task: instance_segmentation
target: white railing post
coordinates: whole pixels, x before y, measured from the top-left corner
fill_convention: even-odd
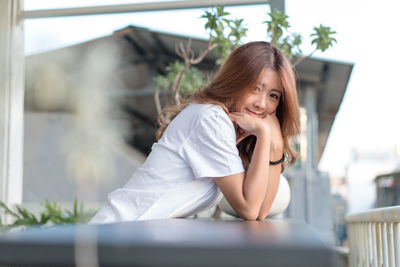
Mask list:
[[[387,229],[388,239],[387,237],[388,243],[388,258],[389,266],[395,266],[394,255],[395,254],[394,247],[393,230],[394,224],[392,223],[388,223],[387,225]]]
[[[370,211],[346,216],[346,221],[348,225],[349,249],[350,267],[357,266],[395,267],[400,266],[400,241],[399,237],[400,217],[400,206],[396,206],[392,207],[382,208],[372,210]]]
[[[368,242],[368,261],[371,266],[373,264],[373,260],[374,256],[373,255],[374,247],[372,242]],[[368,231],[368,240],[373,240],[373,233],[372,228],[373,230],[373,224],[369,222],[368,224],[367,222]]]
[[[395,266],[400,266],[400,242],[399,229],[400,225],[399,224],[395,224],[393,225],[393,229],[394,247],[394,256]]]
[[[383,263],[383,267],[388,267],[388,252],[387,228],[387,223],[381,223],[381,227],[382,231],[381,230],[382,242],[382,253]]]
[[[0,3],[0,90],[0,199],[8,204],[13,203],[20,203],[22,200],[22,185],[23,147],[23,123],[24,101],[24,61],[23,22],[19,16],[23,9],[23,0],[2,0]]]
[[[363,228],[364,244],[364,248],[365,262],[366,266],[370,266],[369,257],[369,246],[368,237],[369,239],[368,232],[368,223],[363,223]]]
[[[377,237],[377,227],[376,223],[373,223],[372,226],[372,236],[373,254],[373,261],[372,261],[374,265],[372,266],[377,266],[378,264],[378,248],[377,243],[378,241],[376,237]]]

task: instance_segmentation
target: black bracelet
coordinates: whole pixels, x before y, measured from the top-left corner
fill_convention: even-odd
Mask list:
[[[283,162],[285,158],[285,157],[284,153],[282,157],[280,160],[276,161],[269,161],[269,165],[277,165]]]

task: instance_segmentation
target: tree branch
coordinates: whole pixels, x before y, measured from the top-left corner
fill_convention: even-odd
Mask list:
[[[190,68],[191,65],[197,64],[201,62],[207,54],[210,51],[216,47],[218,43],[213,43],[209,40],[207,48],[202,52],[195,58],[193,50],[191,48],[191,39],[190,37],[185,48],[183,44],[179,43],[175,50],[178,55],[184,60],[184,68],[178,72],[171,87],[171,88],[174,93],[174,99],[176,104],[180,106],[180,98],[179,89],[186,71]]]
[[[160,102],[159,93],[160,95],[160,90],[156,89],[154,94],[154,98],[156,106],[157,114],[160,114],[162,110]]]
[[[303,61],[304,59],[309,58],[318,50],[316,49],[315,49],[307,56],[303,56],[299,57],[293,65],[293,67],[296,67],[299,63]]]

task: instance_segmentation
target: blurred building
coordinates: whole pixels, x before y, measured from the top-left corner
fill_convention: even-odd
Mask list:
[[[347,237],[347,233],[346,224],[344,220],[348,207],[347,203],[348,191],[348,187],[346,179],[343,177],[331,177],[330,180],[331,202],[332,218],[335,241],[335,245],[342,246],[346,245]]]
[[[396,171],[390,173],[379,175],[374,180],[376,187],[376,196],[375,207],[377,208],[382,207],[386,207],[400,205],[400,172],[398,168]]]
[[[382,207],[400,205],[400,173],[392,170],[398,170],[400,166],[400,157],[397,147],[387,148],[380,147],[373,150],[353,149],[351,159],[347,166],[345,177],[331,177],[332,213],[333,225],[336,235],[336,244],[341,245],[345,244],[347,237],[346,225],[344,221],[345,214],[365,211],[375,207]]]
[[[385,181],[384,177],[376,179],[380,175],[388,173],[391,173],[400,167],[400,155],[396,146],[391,147],[379,147],[372,150],[353,149],[351,159],[346,168],[346,176],[348,187],[348,202],[349,208],[348,213],[353,213],[365,211],[375,207],[375,203],[377,200],[377,184],[384,185]]]

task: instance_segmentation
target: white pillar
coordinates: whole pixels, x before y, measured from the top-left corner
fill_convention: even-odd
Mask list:
[[[316,167],[316,159],[318,147],[318,121],[317,108],[316,89],[311,87],[307,87],[304,91],[304,104],[306,109],[307,119],[307,155],[306,170],[313,171]]]
[[[23,123],[24,101],[24,52],[23,29],[23,21],[18,17],[23,10],[23,0],[0,0],[0,199],[8,204],[15,203],[19,203],[22,201],[23,169]]]
[[[312,223],[312,215],[313,213],[312,208],[313,198],[312,200],[313,184],[313,177],[316,172],[316,160],[318,141],[318,121],[316,103],[317,105],[316,93],[316,89],[311,87],[307,87],[304,91],[304,105],[306,109],[307,119],[307,156],[305,170],[306,168],[305,195],[305,200],[306,222]]]

